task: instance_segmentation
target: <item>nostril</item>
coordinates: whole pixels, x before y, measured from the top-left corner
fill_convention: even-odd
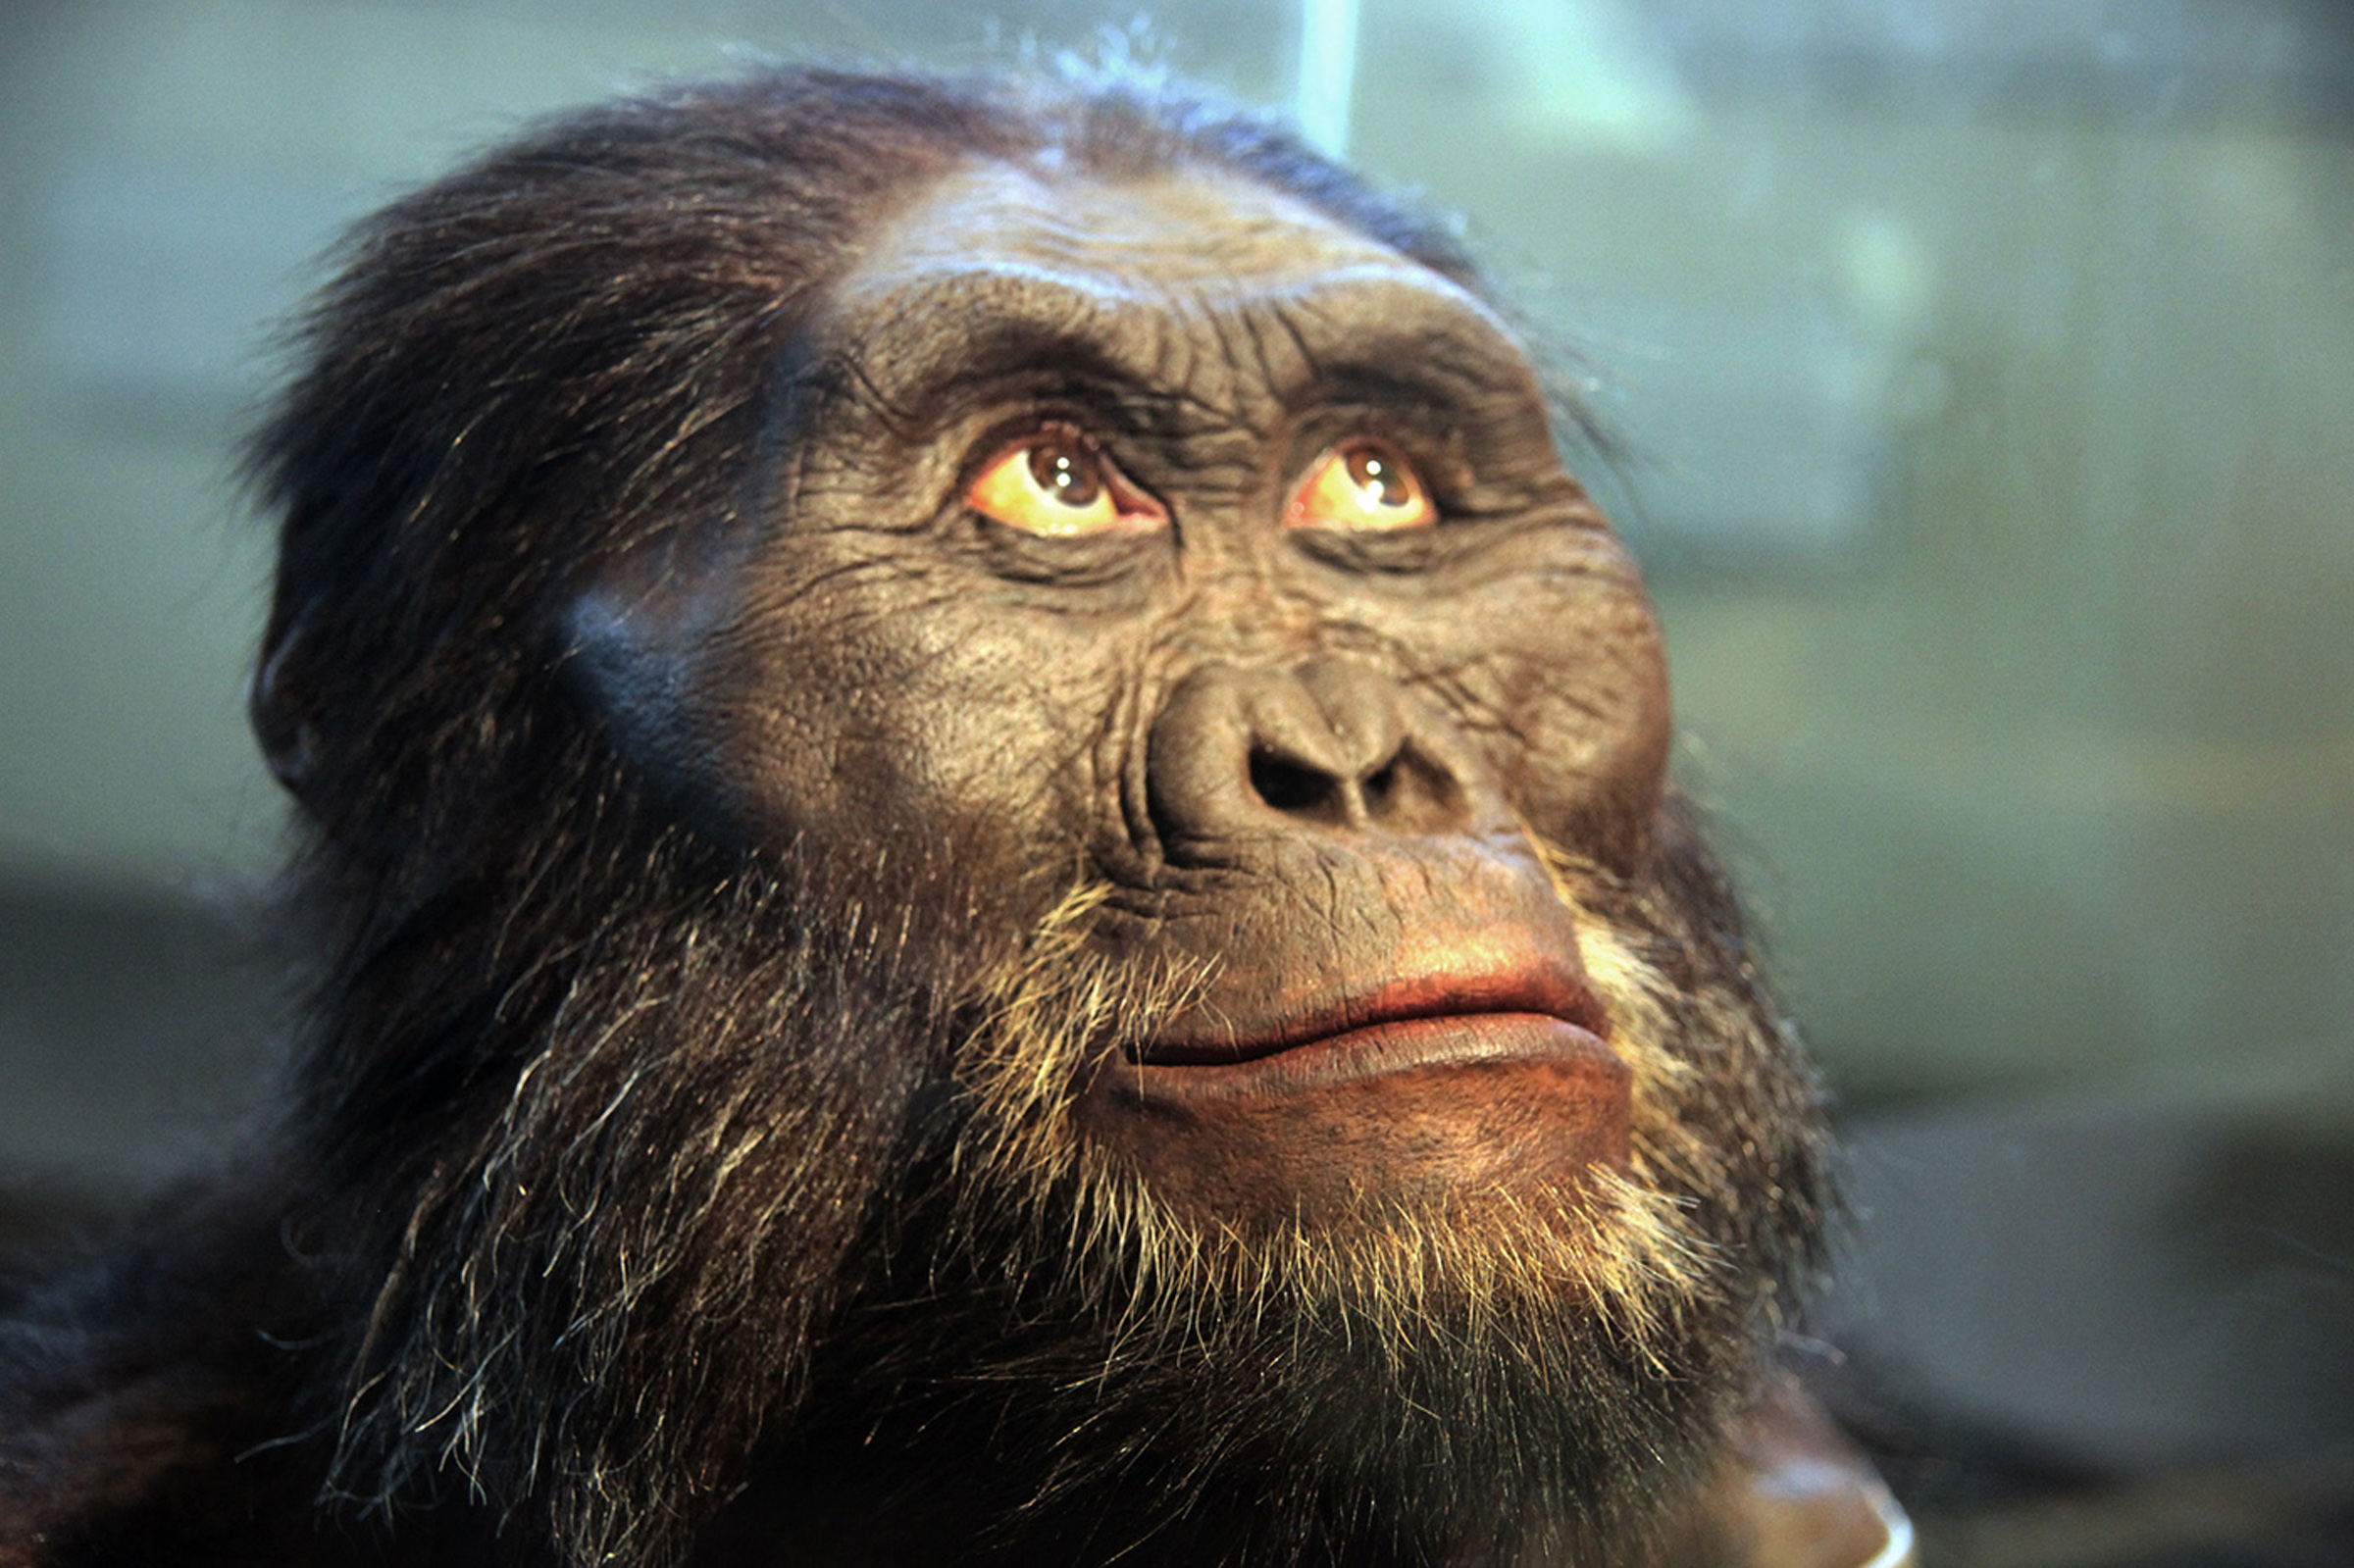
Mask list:
[[[1283,813],[1307,813],[1339,804],[1338,783],[1326,773],[1266,752],[1253,752],[1249,762],[1250,783],[1254,793],[1268,806]]]
[[[1429,833],[1449,831],[1459,826],[1464,807],[1460,785],[1448,769],[1433,762],[1409,745],[1364,779],[1359,785],[1368,821],[1394,833]]]

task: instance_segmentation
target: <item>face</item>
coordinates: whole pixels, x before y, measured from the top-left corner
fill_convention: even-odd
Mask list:
[[[1288,198],[1232,178],[1191,173],[1123,182],[986,164],[943,182],[873,237],[793,364],[776,494],[759,536],[676,547],[657,570],[623,568],[585,599],[578,625],[631,743],[680,777],[700,810],[749,844],[808,844],[884,889],[970,908],[981,931],[1032,931],[1076,886],[1094,888],[1083,943],[1100,963],[1156,978],[1171,998],[1145,1038],[1101,1039],[1071,1065],[1074,1126],[1174,1206],[1232,1223],[1470,1189],[1552,1190],[1628,1156],[1630,1080],[1547,857],[1620,872],[1640,859],[1659,801],[1669,724],[1659,633],[1629,561],[1555,452],[1543,397],[1510,330],[1465,291]]]
[[[453,953],[500,966],[481,1007],[491,1133],[458,1139],[385,1244],[433,1266],[392,1276],[352,1462],[400,1478],[450,1443],[419,1412],[501,1410],[500,1388],[538,1404],[462,1435],[529,1491],[546,1433],[563,1434],[581,1529],[634,1530],[762,1445],[786,1495],[862,1521],[930,1496],[932,1542],[963,1542],[974,1519],[1058,1530],[1202,1528],[1227,1544],[1151,1561],[1272,1560],[1334,1520],[1389,1540],[1402,1560],[1485,1560],[1486,1543],[1586,1537],[1637,1517],[1694,1473],[1756,1374],[1758,1339],[1812,1255],[1821,1173],[1813,1100],[1719,880],[1662,781],[1670,724],[1657,628],[1630,563],[1554,450],[1545,399],[1512,334],[1474,294],[1307,206],[1235,175],[1078,173],[1076,154],[927,174],[846,243],[768,211],[766,165],[719,190],[717,229],[680,229],[699,183],[627,178],[612,256],[571,242],[588,196],[520,184],[463,226],[432,204],[398,221],[420,290],[489,267],[507,289],[436,312],[351,293],[341,346],[272,440],[291,500],[280,618],[255,699],[295,767],[407,1001],[376,1023],[379,990],[337,992],[390,1064],[371,1080],[323,1055],[338,1148],[383,1142],[386,1103],[431,1099],[418,1052],[447,1054]],[[504,345],[486,401],[440,411],[451,345]],[[390,524],[370,509],[428,464],[479,460]],[[546,715],[538,612],[556,582],[562,711]],[[345,429],[362,413],[389,454],[355,468]],[[382,360],[409,397],[378,408]],[[1008,1442],[1037,1464],[971,1465]],[[1251,1519],[1222,1485],[1251,1472]]]

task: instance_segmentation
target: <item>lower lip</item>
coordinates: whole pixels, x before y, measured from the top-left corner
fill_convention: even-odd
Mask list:
[[[1282,1097],[1314,1092],[1399,1073],[1547,1065],[1623,1070],[1614,1052],[1593,1032],[1548,1014],[1501,1012],[1446,1015],[1385,1022],[1311,1040],[1269,1054],[1225,1064],[1123,1062],[1112,1069],[1108,1087],[1123,1098],[1145,1103],[1181,1104]]]

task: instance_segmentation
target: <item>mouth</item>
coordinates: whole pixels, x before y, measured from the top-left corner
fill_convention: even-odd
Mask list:
[[[1291,1221],[1356,1213],[1369,1201],[1457,1201],[1497,1192],[1552,1203],[1599,1168],[1623,1168],[1629,1158],[1634,1069],[1610,1046],[1608,1018],[1572,952],[1545,952],[1518,940],[1475,944],[1456,937],[1375,983],[1272,982],[1208,995],[1146,1046],[1103,1061],[1081,1112],[1085,1124],[1170,1201],[1224,1218],[1258,1216]]]
[[[1591,1068],[1616,1065],[1606,1013],[1572,965],[1540,963],[1510,970],[1400,977],[1362,990],[1317,998],[1269,1018],[1247,1020],[1198,1015],[1167,1036],[1131,1050],[1117,1075],[1141,1098],[1297,1092],[1415,1070],[1582,1063]]]

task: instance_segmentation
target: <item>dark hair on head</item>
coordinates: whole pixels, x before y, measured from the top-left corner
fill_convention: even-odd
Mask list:
[[[721,83],[680,86],[555,118],[387,208],[356,229],[293,340],[300,371],[249,448],[248,473],[265,504],[283,518],[280,569],[254,716],[267,752],[332,845],[414,861],[415,835],[463,825],[420,822],[434,802],[485,799],[484,742],[509,732],[474,718],[533,712],[554,649],[531,643],[552,587],[582,563],[757,500],[742,491],[793,332],[860,234],[934,178],[966,159],[1041,159],[1119,178],[1189,167],[1227,171],[1281,190],[1469,287],[1477,275],[1446,229],[1376,192],[1273,120],[1114,72],[1049,81],[777,68]],[[465,864],[457,846],[435,842],[426,860]],[[467,726],[453,725],[451,693],[466,693]]]

